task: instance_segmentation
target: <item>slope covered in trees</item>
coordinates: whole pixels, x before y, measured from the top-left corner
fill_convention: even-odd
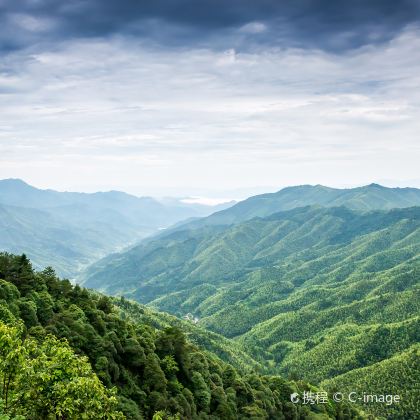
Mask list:
[[[190,313],[199,320],[198,325],[233,339],[274,372],[300,377],[315,383],[335,379],[368,366],[373,371],[389,365],[381,363],[399,356],[420,341],[419,315],[420,311],[420,207],[363,213],[342,207],[336,208],[304,207],[228,226],[205,226],[200,228],[180,230],[145,242],[125,253],[103,261],[90,273],[86,285],[115,293],[122,293],[148,305],[181,316]],[[409,394],[413,391],[411,380],[404,381],[405,370],[401,370],[401,393]]]
[[[227,225],[242,222],[257,217],[265,217],[278,212],[306,206],[314,206],[333,207],[344,206],[354,210],[364,211],[375,210],[389,210],[395,208],[402,208],[420,205],[420,189],[414,188],[389,188],[376,184],[371,184],[363,187],[343,189],[332,188],[320,185],[306,185],[287,187],[275,193],[270,193],[253,196],[229,208],[217,212],[203,219],[189,223],[188,227],[200,227],[208,225]]]
[[[58,279],[51,269],[34,272],[27,257],[0,253],[0,370],[1,380],[0,415],[18,419],[28,418],[32,420],[53,418],[64,419],[126,418],[131,419],[292,419],[363,418],[349,405],[332,403],[317,405],[292,404],[290,400],[290,393],[312,389],[306,383],[287,381],[277,376],[262,376],[250,370],[246,373],[237,370],[214,355],[190,343],[178,327],[156,328],[157,313],[147,314],[135,323],[129,320],[130,303],[120,300],[120,309],[116,308],[108,298]]]
[[[377,416],[381,418],[404,419],[415,419],[419,418],[419,410],[418,403],[420,399],[420,389],[418,385],[420,374],[420,345],[416,344],[396,355],[390,358],[364,368],[357,369],[329,380],[323,381],[322,386],[326,389],[331,390],[335,389],[347,394],[352,393],[352,400],[355,401],[354,394],[361,397],[366,393],[373,389],[377,395],[390,395],[399,396],[403,403],[391,404],[374,404],[374,411]],[[356,403],[363,407],[360,401]]]
[[[60,274],[72,277],[83,267],[109,253],[123,248],[146,236],[183,219],[194,216],[205,216],[216,210],[224,207],[186,204],[178,200],[167,200],[160,202],[148,197],[137,197],[117,191],[101,192],[90,194],[36,189],[19,179],[0,180],[0,250],[19,253],[25,252],[39,269],[52,264]]]
[[[122,298],[112,298],[113,304],[119,308],[121,316],[125,319],[127,318],[136,323],[145,323],[154,327],[160,330],[167,328],[174,327],[183,331],[190,342],[214,354],[240,371],[247,372],[252,370],[260,372],[271,373],[273,369],[269,369],[265,363],[260,363],[251,356],[246,350],[241,343],[229,339],[221,335],[208,330],[199,326],[189,313],[183,320],[168,313],[157,311],[149,307],[121,297]]]
[[[353,273],[375,272],[379,269],[387,269],[415,257],[418,252],[419,207],[382,212],[358,213],[342,207],[329,209],[313,207],[306,207],[283,212],[264,218],[257,218],[235,225],[187,229],[145,241],[124,253],[116,254],[97,263],[86,272],[86,286],[113,293],[132,291],[131,295],[143,303],[153,302],[159,308],[179,313],[199,310],[202,315],[215,312],[226,304],[238,300],[251,299],[264,305],[280,296],[287,295],[298,286],[342,281]],[[254,285],[264,285],[264,289],[253,290],[252,296],[243,288]],[[231,287],[223,296],[226,287]],[[217,306],[219,299],[223,303]],[[347,264],[342,263],[347,258]]]
[[[121,412],[116,412],[117,401],[114,390],[107,390],[94,373],[86,357],[77,356],[65,341],[59,340],[52,336],[47,336],[42,340],[24,336],[24,327],[22,323],[18,323],[14,326],[5,325],[0,319],[0,418],[6,419],[5,415],[12,415],[14,419],[45,419],[49,418],[68,419],[88,418],[107,419],[120,419],[124,418]]]

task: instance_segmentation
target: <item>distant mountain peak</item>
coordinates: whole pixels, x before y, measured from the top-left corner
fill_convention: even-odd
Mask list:
[[[21,179],[17,178],[8,178],[0,180],[0,184],[1,183],[5,185],[12,185],[17,186],[21,185],[22,186],[26,186],[30,187],[30,185]]]
[[[21,179],[17,178],[6,178],[8,179],[4,179],[0,180],[0,186],[3,191],[7,191],[13,193],[20,193],[24,191],[28,192],[33,190],[37,190],[36,188],[30,185]]]
[[[285,187],[279,190],[278,192],[282,192],[290,190],[292,191],[295,190],[305,191],[306,190],[321,190],[319,189],[326,190],[334,190],[335,188],[330,187],[319,184],[314,185],[312,184],[300,184],[302,185],[297,185]]]
[[[371,184],[364,186],[367,188],[371,188],[386,189],[387,187],[381,185],[376,183],[371,183]]]

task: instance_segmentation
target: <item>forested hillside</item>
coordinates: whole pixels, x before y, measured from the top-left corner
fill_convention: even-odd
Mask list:
[[[270,193],[253,196],[229,208],[215,213],[204,219],[192,222],[188,227],[200,227],[206,225],[223,225],[241,222],[257,217],[265,217],[278,212],[300,207],[316,205],[326,207],[344,206],[354,210],[366,211],[373,210],[389,210],[395,208],[402,208],[420,205],[420,189],[412,188],[389,188],[376,184],[371,184],[363,187],[344,189],[339,189],[318,185],[304,185],[285,188],[275,193]]]
[[[144,314],[133,323],[131,303],[120,300],[118,309],[108,298],[58,279],[51,269],[34,272],[26,256],[0,255],[0,418],[42,420],[51,418],[62,419],[221,419],[291,419],[364,418],[349,406],[330,402],[326,404],[310,405],[294,404],[290,402],[290,393],[312,389],[306,383],[287,381],[277,376],[262,376],[249,369],[247,373],[237,370],[216,356],[192,344],[181,329],[173,326],[162,328],[157,313]]]
[[[360,368],[338,376],[331,380],[327,380],[322,383],[322,386],[329,390],[338,389],[344,393],[356,392],[360,396],[368,390],[374,389],[377,394],[381,395],[400,395],[403,399],[403,404],[377,404],[374,411],[377,416],[382,418],[401,419],[415,419],[419,418],[419,411],[420,389],[418,385],[420,374],[419,359],[420,361],[420,345],[416,344],[389,358],[364,368]]]
[[[194,216],[205,216],[222,207],[203,206],[194,204],[187,204],[175,199],[161,202],[148,197],[137,197],[116,191],[94,193],[90,194],[36,189],[19,179],[0,180],[0,250],[19,253],[24,252],[32,259],[36,267],[41,268],[51,265],[61,274],[72,277],[83,267],[108,254],[133,244],[142,238],[181,220]]]
[[[234,367],[243,372],[256,371],[263,373],[272,373],[272,370],[264,363],[260,363],[248,353],[241,343],[229,339],[221,335],[208,330],[199,326],[190,314],[182,319],[168,313],[159,311],[131,300],[120,298],[111,298],[114,305],[120,308],[122,316],[136,322],[144,323],[151,325],[160,330],[171,327],[175,327],[183,331],[190,342],[214,354]]]
[[[201,228],[179,230],[139,245],[126,253],[104,260],[93,269],[85,284],[115,294],[122,293],[148,305],[181,316],[190,313],[199,320],[198,325],[233,339],[274,372],[300,377],[315,383],[354,376],[350,373],[367,367],[378,376],[381,369],[400,365],[384,362],[396,358],[420,341],[419,315],[420,311],[420,207],[360,213],[344,207],[334,208],[304,207],[228,226],[205,226]],[[414,385],[406,376],[406,370],[401,370],[398,381],[405,396],[414,392]]]

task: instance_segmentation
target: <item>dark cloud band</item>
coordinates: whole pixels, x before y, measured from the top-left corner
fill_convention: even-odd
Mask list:
[[[0,41],[2,50],[22,48],[36,43],[51,42],[82,37],[103,37],[115,35],[128,35],[151,40],[164,44],[215,46],[223,44],[218,37],[222,38],[233,47],[242,48],[263,44],[278,46],[290,46],[316,48],[339,51],[354,48],[369,43],[381,42],[388,39],[408,25],[418,23],[420,18],[420,0],[218,0],[74,0],[68,1],[46,0],[27,0],[17,2],[13,0],[0,0],[0,24],[3,28],[0,34]],[[241,27],[258,21],[260,27],[244,26],[249,30],[240,31]]]

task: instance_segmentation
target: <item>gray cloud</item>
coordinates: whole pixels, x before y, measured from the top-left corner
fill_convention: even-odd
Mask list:
[[[259,45],[316,48],[337,52],[369,44],[387,41],[409,25],[418,24],[420,15],[420,0],[334,0],[228,0],[124,0],[74,0],[70,2],[59,2],[52,0],[1,0],[0,5],[0,44],[3,51],[81,38],[100,38],[118,35],[129,36],[163,45],[225,48],[227,43],[238,50],[245,50]]]
[[[69,41],[48,50],[10,53],[0,64],[5,70],[0,78],[0,84],[11,89],[1,94],[0,116],[0,177],[22,177],[42,185],[59,188],[122,188],[137,192],[166,191],[171,188],[207,188],[218,185],[231,189],[247,185],[281,185],[301,183],[348,184],[366,183],[379,178],[389,178],[390,169],[406,180],[415,178],[419,159],[418,133],[420,129],[419,63],[420,33],[409,28],[385,45],[367,46],[338,55],[317,50],[266,48],[259,51],[214,50],[201,48],[179,49],[159,49],[120,37]]]
[[[302,183],[321,183],[333,185],[361,184],[392,177],[401,180],[417,179],[419,155],[418,134],[420,130],[420,59],[419,1],[342,1],[206,0],[106,1],[0,0],[0,167],[0,177],[21,177],[40,186],[88,190],[116,188],[151,194],[177,193],[182,194],[214,188],[233,189],[263,185],[279,186]]]

